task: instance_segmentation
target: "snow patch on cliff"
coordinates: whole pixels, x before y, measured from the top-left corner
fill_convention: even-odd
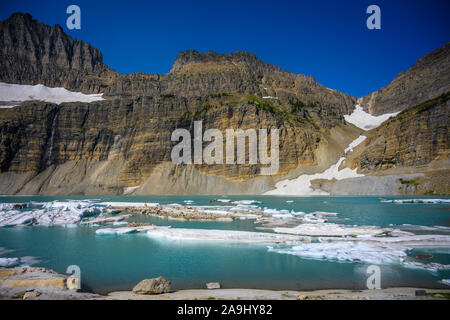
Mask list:
[[[364,111],[360,105],[356,105],[354,110],[352,114],[348,115],[344,115],[345,120],[350,123],[365,131],[370,130],[376,128],[391,117],[394,117],[400,113],[400,112],[393,113],[389,113],[378,116],[374,116]]]
[[[26,85],[2,83],[0,81],[0,104],[1,104],[0,108],[11,108],[19,105],[25,101],[36,100],[59,104],[66,102],[85,102],[89,103],[95,101],[104,100],[102,97],[103,94],[84,94],[80,92],[73,92],[61,87],[55,88],[50,88],[40,84],[36,85]]]

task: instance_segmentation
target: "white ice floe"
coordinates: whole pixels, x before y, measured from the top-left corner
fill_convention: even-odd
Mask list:
[[[401,112],[389,113],[378,116],[374,116],[364,111],[360,105],[356,105],[354,110],[352,114],[348,115],[344,115],[345,120],[350,123],[366,131],[376,128],[389,119],[389,118],[394,117]]]
[[[130,207],[137,208],[156,207],[160,205],[157,203],[150,203],[132,202],[102,202],[98,203],[107,207]],[[182,205],[177,205],[180,206]]]
[[[26,256],[22,257],[16,257],[4,258],[0,257],[0,267],[4,267],[7,268],[20,266],[21,267],[28,267],[35,264],[39,262],[37,258],[29,256]]]
[[[371,226],[350,226],[331,223],[324,223],[321,221],[318,223],[304,223],[292,228],[284,227],[280,227],[272,229],[277,233],[288,234],[307,236],[312,236],[321,237],[325,236],[332,237],[359,237],[376,236],[384,234],[392,230],[390,229],[384,229],[379,227]]]
[[[450,269],[450,265],[445,265],[437,263],[432,262],[430,263],[422,263],[414,261],[404,261],[403,263],[406,267],[424,269],[432,272],[436,272],[442,270],[448,270]]]
[[[73,225],[81,221],[82,218],[94,215],[103,214],[105,209],[87,201],[54,201],[35,205],[41,205],[41,209],[36,209],[24,211],[12,210],[4,210],[0,211],[0,227],[5,226],[30,225]]]
[[[295,255],[303,258],[334,261],[349,262],[361,262],[377,264],[399,263],[407,267],[419,268],[434,272],[440,270],[447,270],[450,265],[443,265],[433,262],[425,264],[418,262],[407,260],[407,252],[414,248],[429,248],[434,249],[441,246],[446,247],[450,247],[450,237],[439,235],[410,235],[397,237],[377,236],[351,237],[324,237],[316,238],[319,242],[302,243],[289,246],[273,247],[269,247],[270,250],[276,252]]]
[[[253,232],[229,230],[219,230],[197,229],[170,228],[164,227],[154,227],[147,230],[147,235],[151,237],[172,239],[177,240],[215,241],[255,243],[282,243],[304,241],[306,240],[302,237],[262,232]]]
[[[14,257],[12,258],[0,258],[0,267],[13,267],[19,265],[20,261],[19,258]]]
[[[240,200],[238,201],[234,201],[231,203],[238,205],[248,205],[257,204],[261,204],[261,201],[253,200]]]
[[[440,282],[448,286],[450,286],[450,279],[444,279],[440,280]]]
[[[279,253],[296,255],[297,256],[308,259],[347,262],[362,262],[374,264],[383,264],[397,262],[402,262],[407,256],[406,251],[409,248],[398,246],[390,246],[361,242],[341,241],[343,242],[311,243],[305,243],[286,248],[279,248],[269,247],[269,250]]]
[[[59,104],[66,102],[85,102],[89,103],[95,101],[104,100],[102,97],[103,94],[85,94],[78,92],[73,92],[63,88],[50,88],[40,84],[32,86],[33,85],[26,85],[2,83],[0,81],[0,102],[8,102],[1,108],[10,108],[19,105],[25,101],[36,100]]]
[[[388,200],[384,199],[379,202],[386,203],[405,204],[433,204],[450,203],[450,199],[400,199]]]
[[[362,174],[358,174],[356,169],[345,168],[339,171],[339,168],[345,159],[345,157],[341,157],[338,162],[323,172],[309,175],[307,174],[302,175],[297,178],[290,180],[283,180],[277,183],[274,190],[270,190],[264,194],[269,195],[301,195],[305,196],[310,195],[329,195],[329,193],[321,190],[312,188],[311,181],[318,179],[331,180],[335,179],[338,180],[365,176]],[[349,145],[345,150],[345,154],[352,151],[358,145],[363,142],[366,138],[365,136],[360,136],[349,144]]]
[[[442,226],[424,226],[418,225],[404,224],[400,225],[402,226],[398,226],[402,229],[407,230],[412,230],[429,231],[446,232],[450,232],[450,227]]]

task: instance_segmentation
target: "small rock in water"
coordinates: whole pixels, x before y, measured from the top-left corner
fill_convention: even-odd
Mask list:
[[[41,295],[41,293],[37,291],[28,291],[30,292],[25,292],[22,299],[25,300],[32,299],[37,297]]]
[[[431,259],[435,256],[432,254],[420,254],[415,257],[416,259],[425,260]]]
[[[221,288],[221,284],[218,282],[209,282],[211,283],[206,283],[206,285],[207,289],[211,289],[209,290],[215,289],[219,289]]]
[[[416,290],[415,292],[415,296],[426,296],[427,294],[426,290]]]
[[[170,292],[171,288],[171,282],[163,277],[161,276],[157,278],[147,279],[143,280],[134,287],[132,291],[136,294],[147,295],[152,295]]]

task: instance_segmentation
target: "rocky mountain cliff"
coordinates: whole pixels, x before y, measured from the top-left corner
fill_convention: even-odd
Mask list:
[[[53,27],[35,21],[30,14],[16,13],[7,20],[0,22],[0,81],[21,84],[41,84],[53,87],[64,87],[68,89],[90,93],[102,92],[115,76],[115,72],[104,64],[101,52],[87,43],[75,40],[68,36],[58,24]]]
[[[394,112],[401,111],[425,101],[436,97],[449,91],[450,89],[450,43],[448,43],[426,55],[420,59],[409,69],[398,74],[396,78],[387,86],[360,99],[359,103],[372,114],[376,115]]]
[[[7,20],[0,23],[0,82],[59,86],[88,93],[104,93],[105,100],[88,103],[77,102],[57,104],[35,101],[26,102],[17,107],[0,110],[0,194],[255,194],[270,190],[277,181],[307,173],[322,172],[336,162],[348,146],[363,131],[344,121],[344,115],[352,113],[357,98],[323,87],[311,76],[290,73],[260,60],[253,53],[237,52],[229,54],[203,53],[191,50],[180,53],[169,73],[163,75],[139,73],[120,75],[103,64],[101,52],[86,43],[74,40],[65,34],[59,26],[50,27],[35,21],[27,14],[14,14]],[[195,120],[203,120],[203,129],[268,129],[275,128],[280,130],[280,170],[276,176],[260,176],[261,164],[229,165],[176,165],[171,162],[170,153],[176,142],[171,142],[171,133],[177,128],[186,128],[194,137],[193,130]],[[434,125],[443,109],[432,109],[429,131],[441,128],[436,149],[441,156],[448,147],[441,127],[448,122]],[[365,171],[383,171],[389,167],[374,164],[369,166],[362,154],[381,156],[359,150],[360,158],[354,156],[348,163]],[[448,84],[447,74],[434,74],[435,64],[449,59],[446,48],[447,58],[432,59],[436,63],[428,63],[421,72],[426,78],[438,76],[443,88]],[[368,109],[375,113],[383,108],[378,101]],[[430,135],[424,134],[420,141],[421,146],[429,143]],[[406,154],[393,160],[394,166],[410,156]],[[396,154],[405,152],[405,145],[400,143]],[[433,84],[433,93],[443,91]],[[398,87],[408,85],[398,80]],[[416,143],[410,139],[405,144]],[[420,165],[416,160],[411,166]],[[366,146],[372,146],[371,138]],[[432,152],[423,148],[423,153]]]

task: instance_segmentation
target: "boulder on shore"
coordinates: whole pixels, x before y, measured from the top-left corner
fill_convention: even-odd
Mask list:
[[[219,289],[221,288],[221,284],[218,282],[209,282],[211,283],[206,283],[206,285],[207,289],[211,289],[209,290],[215,289]]]
[[[152,295],[166,293],[170,292],[171,288],[171,282],[163,277],[161,276],[157,278],[148,279],[144,279],[133,288],[133,293],[143,295]]]

